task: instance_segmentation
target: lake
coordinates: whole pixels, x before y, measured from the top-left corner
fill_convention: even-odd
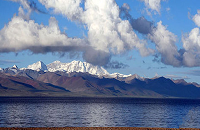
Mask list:
[[[20,97],[16,98],[0,98],[0,127],[154,127],[177,128],[183,127],[188,128],[200,128],[200,100],[184,99],[150,99],[128,98],[49,98],[41,98],[39,97],[35,98],[25,97],[21,98]]]

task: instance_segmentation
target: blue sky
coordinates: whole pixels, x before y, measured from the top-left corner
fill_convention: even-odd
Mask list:
[[[56,3],[52,0],[47,1],[43,0],[0,0],[0,45],[0,68],[12,67],[15,63],[20,68],[25,67],[40,60],[47,64],[57,60],[64,62],[70,62],[73,60],[79,60],[105,66],[109,73],[118,72],[124,74],[137,74],[144,77],[153,77],[156,75],[172,78],[183,78],[189,82],[196,82],[200,83],[199,79],[200,73],[200,60],[199,56],[200,52],[200,40],[199,36],[200,16],[200,10],[198,14],[200,0],[151,0],[153,1],[145,0],[103,0],[100,2],[89,0],[82,1],[78,0],[74,3],[69,0],[60,1]]]

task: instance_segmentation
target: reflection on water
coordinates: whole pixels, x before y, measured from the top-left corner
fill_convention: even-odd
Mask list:
[[[64,127],[68,126],[81,127],[99,127],[97,126],[107,127],[111,126],[114,127],[120,126],[133,127],[161,127],[174,128],[185,127],[200,128],[200,104],[199,100],[184,100],[172,99],[168,100],[160,99],[134,99],[122,98],[116,99],[108,98],[110,99],[92,98],[0,98],[0,127]]]
[[[182,123],[181,127],[189,127],[200,128],[200,123],[199,125],[200,121],[200,116],[199,118],[200,110],[200,106],[195,106],[197,107],[192,107],[187,113],[185,117],[183,117],[183,125]]]

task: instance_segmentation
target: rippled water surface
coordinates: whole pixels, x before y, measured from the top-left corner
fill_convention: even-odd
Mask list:
[[[0,98],[0,127],[65,127],[69,126],[78,127],[99,127],[97,126],[108,127],[110,126],[115,127],[163,127],[174,128],[185,127],[200,128],[200,100],[166,99],[142,99],[120,98]]]

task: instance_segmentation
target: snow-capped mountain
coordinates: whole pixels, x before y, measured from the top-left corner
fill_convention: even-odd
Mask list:
[[[17,69],[19,68],[15,65],[12,65],[14,66],[10,69]]]
[[[16,65],[12,65],[14,66],[10,68],[10,70],[16,73],[18,72],[18,67]]]
[[[4,71],[4,72],[12,74],[12,75],[25,72],[25,71],[30,70],[38,71],[53,72],[60,71],[68,73],[75,72],[79,72],[86,73],[86,72],[93,75],[97,75],[99,77],[110,78],[114,78],[118,79],[119,78],[123,78],[134,77],[138,79],[142,79],[137,75],[126,75],[118,73],[113,73],[111,74],[107,72],[107,70],[100,66],[96,66],[86,62],[77,61],[73,61],[69,63],[63,63],[59,61],[55,61],[47,65],[45,65],[42,61],[38,61],[38,62],[31,64],[33,65],[28,65],[28,67],[26,68],[18,68],[15,64],[14,66],[10,68],[6,68],[5,70],[0,68],[0,71]]]
[[[85,62],[77,61],[73,61],[69,63],[63,63],[59,61],[54,61],[54,62],[47,65],[47,67],[48,71],[53,72],[58,71],[71,72],[87,72],[94,75],[103,75],[110,74],[102,67],[93,65],[89,63]]]
[[[42,71],[47,71],[47,67],[42,61],[38,61],[38,62],[31,64],[33,65],[28,65],[27,69],[36,70],[37,71],[44,70]]]

